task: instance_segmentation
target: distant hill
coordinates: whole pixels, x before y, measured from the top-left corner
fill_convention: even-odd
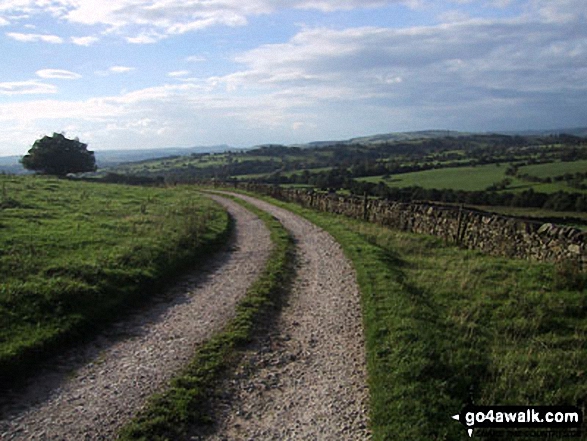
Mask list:
[[[501,132],[495,132],[509,135],[532,136],[536,136],[557,135],[564,134],[587,138],[587,128],[583,127],[581,128],[568,128],[564,129],[542,130],[529,130],[525,131]]]
[[[174,156],[187,156],[193,154],[216,153],[245,150],[231,147],[227,145],[216,145],[214,146],[200,146],[185,148],[172,147],[168,148],[131,150],[107,150],[95,152],[97,164],[101,169],[127,163],[137,162]],[[463,137],[482,133],[475,133],[445,130],[426,130],[424,131],[396,132],[359,137],[343,140],[317,141],[304,144],[296,144],[289,147],[312,148],[326,147],[339,144],[346,145],[354,144],[373,145],[419,139],[425,139],[451,137]],[[587,138],[587,127],[577,128],[542,130],[512,131],[497,131],[484,133],[501,134],[505,135],[538,136],[565,134]],[[27,173],[19,163],[20,156],[0,157],[0,173],[20,174]]]
[[[375,144],[389,142],[405,141],[417,139],[445,137],[449,136],[453,137],[466,136],[470,133],[446,130],[429,130],[427,131],[397,132],[358,137],[345,140],[325,141],[316,141],[301,145],[295,145],[299,147],[325,147],[334,145],[363,144]]]
[[[185,148],[179,148],[175,147],[155,149],[127,150],[108,150],[95,152],[96,161],[99,168],[114,166],[122,163],[135,162],[174,156],[184,156],[196,153],[218,153],[235,149],[227,145],[217,145],[215,146],[201,146]]]
[[[110,167],[129,162],[135,162],[172,156],[181,156],[190,155],[196,153],[217,153],[234,149],[226,145],[217,145],[215,146],[200,146],[188,148],[167,148],[153,149],[131,150],[113,150],[95,151],[96,162],[99,168],[103,168]],[[17,174],[30,173],[24,169],[20,163],[21,156],[7,156],[5,157],[0,157],[0,173]]]
[[[7,156],[3,157],[0,157],[0,173],[13,174],[23,174],[28,173],[22,166],[19,161],[20,161],[21,156]]]
[[[575,128],[544,130],[508,131],[476,132],[466,132],[447,130],[433,130],[402,132],[395,132],[352,138],[346,140],[324,141],[317,141],[294,146],[301,147],[325,147],[340,144],[338,145],[361,144],[368,145],[379,144],[389,142],[408,141],[418,139],[427,139],[447,137],[463,137],[472,135],[487,134],[501,134],[511,136],[517,135],[524,136],[541,136],[565,134],[582,137],[587,137],[587,127],[582,128]]]

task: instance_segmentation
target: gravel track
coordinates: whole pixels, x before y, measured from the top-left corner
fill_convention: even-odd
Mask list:
[[[235,233],[231,246],[209,261],[204,270],[200,268],[183,278],[172,288],[154,299],[152,305],[138,312],[130,318],[111,327],[88,345],[69,352],[53,362],[53,366],[44,368],[32,379],[24,390],[13,391],[1,399],[0,440],[112,440],[118,428],[138,412],[149,396],[162,390],[168,380],[190,359],[196,346],[216,332],[234,315],[235,306],[248,287],[262,272],[271,249],[269,233],[261,220],[234,202],[217,196],[211,197],[226,207],[235,220]]]
[[[360,296],[353,269],[336,241],[327,233],[306,220],[288,211],[250,197],[234,194],[275,216],[293,235],[296,241],[297,264],[295,281],[287,303],[283,308],[275,329],[246,354],[245,360],[233,379],[226,381],[224,393],[216,404],[219,422],[212,435],[193,433],[191,440],[207,439],[220,440],[362,440],[370,438],[367,415],[368,396]]]

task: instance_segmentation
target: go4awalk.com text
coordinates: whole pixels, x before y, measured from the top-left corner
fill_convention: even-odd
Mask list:
[[[451,417],[460,422],[466,429],[471,438],[477,429],[495,429],[503,432],[507,431],[509,436],[518,434],[526,437],[533,436],[548,438],[548,433],[555,434],[559,437],[580,437],[583,420],[582,410],[577,407],[573,406],[483,406],[467,405],[459,413]]]

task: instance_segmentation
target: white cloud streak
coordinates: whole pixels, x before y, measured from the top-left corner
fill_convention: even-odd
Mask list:
[[[80,74],[66,70],[56,69],[43,69],[36,72],[36,73],[40,78],[49,79],[79,79],[83,77]]]
[[[186,70],[179,70],[181,71],[176,71],[168,72],[168,76],[173,78],[189,76],[190,72]]]
[[[86,36],[82,37],[71,37],[71,40],[73,44],[80,46],[90,46],[95,43],[99,41],[99,37],[91,36]]]
[[[154,43],[169,36],[202,30],[214,26],[225,26],[234,27],[247,25],[249,17],[262,15],[289,8],[331,12],[341,10],[378,7],[393,4],[412,4],[416,0],[323,0],[319,1],[303,0],[178,0],[122,0],[114,1],[92,0],[14,0],[4,2],[0,7],[0,13],[25,14],[47,14],[56,18],[78,24],[103,26],[108,34],[121,34],[129,43],[140,44]]]
[[[25,33],[9,32],[5,34],[10,38],[20,42],[42,42],[54,44],[60,44],[64,42],[64,41],[61,37],[54,35],[43,34]]]
[[[108,69],[109,72],[118,74],[127,73],[132,71],[136,69],[134,67],[122,66],[113,66]]]
[[[27,80],[29,81],[13,82],[4,82],[0,83],[0,95],[21,95],[44,94],[52,94],[57,93],[57,88],[53,85],[48,84],[35,80]]]

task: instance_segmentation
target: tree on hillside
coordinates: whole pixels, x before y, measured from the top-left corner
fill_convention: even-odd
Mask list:
[[[28,152],[21,160],[23,167],[29,170],[37,171],[43,174],[62,176],[72,173],[95,171],[97,169],[95,161],[94,152],[87,150],[87,144],[80,142],[78,138],[73,139],[68,139],[63,134],[55,133],[50,137],[45,135],[43,138],[36,140],[32,147]]]

